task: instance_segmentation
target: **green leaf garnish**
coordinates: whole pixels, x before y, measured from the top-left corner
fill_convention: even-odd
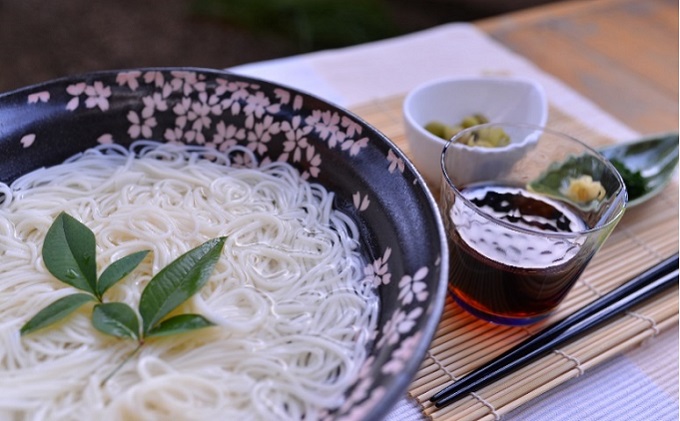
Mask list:
[[[95,236],[87,227],[72,217],[62,212],[55,220],[46,235],[42,250],[43,259],[46,267],[51,274],[61,281],[83,291],[94,294],[96,290],[96,257]]]
[[[77,293],[60,298],[40,311],[23,326],[20,330],[21,336],[53,324],[69,315],[86,303],[92,301],[96,301],[92,295],[83,293]]]
[[[136,312],[127,304],[118,302],[103,303],[105,292],[135,269],[147,257],[148,251],[142,251],[130,254],[111,264],[97,277],[95,236],[91,230],[74,218],[62,212],[55,220],[46,235],[42,250],[44,263],[49,272],[63,282],[85,292],[63,297],[41,310],[20,329],[21,336],[57,322],[76,310],[85,303],[92,301],[99,302],[92,310],[92,325],[101,332],[118,338],[138,340],[138,344],[134,351],[126,357],[102,383],[106,381],[142,347],[146,338],[172,335],[215,325],[202,316],[195,314],[182,314],[163,320],[167,315],[199,291],[206,283],[218,261],[226,239],[222,237],[210,240],[180,256],[154,276],[142,292],[138,309],[142,319],[143,327],[140,331],[140,320]]]
[[[102,272],[97,283],[97,288],[96,293],[100,299],[108,289],[126,276],[139,265],[149,252],[150,251],[146,250],[131,254],[122,258],[111,264]]]
[[[146,337],[152,337],[165,336],[182,333],[206,327],[214,326],[214,324],[200,315],[194,314],[183,314],[181,315],[175,316],[162,321],[149,331]]]
[[[622,162],[617,159],[611,159],[610,161],[620,174],[626,186],[629,198],[629,201],[635,199],[645,194],[648,190],[647,184],[640,171],[633,171],[630,169]]]
[[[561,196],[560,190],[567,179],[572,178],[578,178],[584,174],[593,174],[599,172],[595,169],[603,165],[595,157],[588,155],[582,155],[577,157],[573,156],[562,162],[553,164],[539,177],[531,182],[529,185],[533,191],[548,194],[555,196]]]
[[[92,322],[94,327],[101,332],[107,334],[121,338],[139,339],[139,323],[137,315],[131,307],[124,303],[114,302],[110,303],[99,304],[94,307],[92,314]]]
[[[155,326],[163,318],[197,292],[205,285],[218,260],[226,239],[225,236],[208,241],[184,254],[171,263],[154,276],[142,292],[139,305],[139,311],[143,321],[143,335],[148,334]]]
[[[598,198],[585,202],[577,201],[565,194],[570,180],[576,180],[583,176],[591,176],[593,180],[600,181],[605,188],[604,192],[605,196],[611,194],[606,190],[607,186],[606,180],[599,180],[595,175],[606,173],[604,170],[605,164],[596,157],[587,154],[576,156],[571,156],[563,161],[551,165],[538,177],[527,184],[527,189],[532,192],[545,195],[559,200],[566,201],[579,208],[585,210],[597,208],[602,199]]]

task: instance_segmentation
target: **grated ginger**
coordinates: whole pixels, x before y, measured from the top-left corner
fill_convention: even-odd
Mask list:
[[[578,178],[569,178],[569,184],[566,188],[564,193],[566,197],[576,202],[583,203],[589,202],[595,199],[599,200],[605,197],[606,191],[605,189],[599,181],[593,181],[592,177],[588,175],[583,175]]]

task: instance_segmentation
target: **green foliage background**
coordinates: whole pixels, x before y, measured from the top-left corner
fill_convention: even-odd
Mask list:
[[[389,15],[389,11],[383,0],[193,0],[193,12],[200,16],[219,19],[254,31],[276,33],[293,41],[301,51],[309,51],[346,46],[394,36],[398,34],[397,26]]]

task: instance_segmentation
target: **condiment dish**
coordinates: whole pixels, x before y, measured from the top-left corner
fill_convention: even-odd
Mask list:
[[[600,148],[599,152],[616,165],[622,165],[625,169],[619,169],[628,188],[629,198],[627,209],[645,202],[660,193],[673,178],[677,175],[679,140],[678,132],[669,132],[645,136],[637,140],[608,146]]]
[[[425,127],[428,123],[435,122],[454,125],[471,115],[480,114],[491,123],[506,122],[544,126],[548,116],[548,102],[542,86],[531,80],[512,77],[462,77],[435,80],[422,84],[408,93],[403,103],[403,113],[406,136],[414,164],[431,186],[437,188],[440,183],[441,172],[439,162],[443,147],[449,141],[431,133]],[[499,147],[484,147],[460,145],[470,156],[466,162],[472,172],[476,167],[509,165],[523,155],[524,148],[531,147],[532,137],[516,138],[511,136],[509,145]]]

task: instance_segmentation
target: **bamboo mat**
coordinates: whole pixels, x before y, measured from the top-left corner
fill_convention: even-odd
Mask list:
[[[640,345],[663,330],[678,326],[678,291],[676,287],[651,301],[637,307],[585,337],[571,343],[506,378],[484,388],[440,410],[428,401],[431,395],[463,375],[493,358],[546,325],[564,317],[674,253],[678,251],[678,185],[674,181],[661,194],[644,205],[627,210],[623,218],[554,315],[540,323],[529,327],[506,327],[489,324],[467,314],[448,296],[437,332],[426,356],[408,392],[421,406],[424,415],[434,420],[490,420],[495,419],[589,369],[627,350]],[[409,148],[405,137],[401,109],[404,97],[398,96],[379,100],[353,108],[354,112],[394,141],[410,157]],[[610,143],[612,139],[596,135],[581,123],[551,107],[547,126],[572,135],[595,147]]]

